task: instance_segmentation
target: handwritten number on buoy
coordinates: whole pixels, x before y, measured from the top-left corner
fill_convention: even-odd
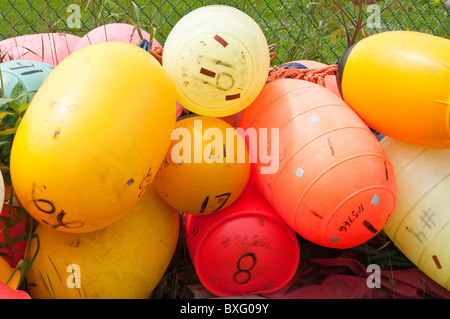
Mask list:
[[[56,208],[51,200],[43,199],[35,199],[35,185],[33,185],[32,194],[32,200],[36,208],[40,211],[46,214],[52,215],[56,213]],[[66,223],[62,220],[66,214],[65,210],[61,210],[56,216],[57,225],[49,225],[55,229],[61,226],[68,228],[78,228],[84,226],[84,223],[81,221],[75,221]],[[42,220],[46,225],[49,222]],[[46,204],[49,207],[45,207]]]
[[[342,231],[347,232],[348,229],[358,217],[363,211],[364,213],[364,208],[362,204],[360,204],[357,209],[352,211],[351,213],[352,214],[346,217],[348,218],[344,221],[342,226],[340,226],[339,231]]]
[[[146,189],[150,186],[150,182],[152,179],[152,171],[151,173],[152,168],[150,167],[146,175],[141,182],[140,181],[139,188],[140,192],[138,196],[140,198]]]
[[[10,70],[25,69],[34,67],[34,64],[30,62],[24,61],[19,61],[15,64],[19,66],[11,67],[10,66]],[[27,75],[36,73],[43,72],[43,70],[39,69],[34,69],[34,70],[22,72],[21,75]]]
[[[251,279],[251,272],[250,272],[256,265],[256,261],[257,261],[256,257],[254,253],[245,253],[239,258],[235,267],[239,270],[235,272],[233,276],[233,281],[238,284],[244,284],[248,283]],[[251,258],[251,264],[247,267],[243,268],[241,264],[243,259],[245,259],[246,258]]]
[[[199,228],[198,224],[195,224],[195,225],[191,231],[191,234],[194,236],[196,236],[199,230]]]
[[[216,197],[218,203],[221,204],[212,212],[215,212],[221,209],[226,203],[230,197],[231,195],[231,193],[226,193],[215,196],[215,199]],[[202,203],[201,208],[199,213],[202,214],[204,213],[208,204],[210,196],[206,196],[206,197]]]
[[[209,196],[207,196],[203,202],[201,207],[200,214],[203,214],[207,206],[209,200]]]

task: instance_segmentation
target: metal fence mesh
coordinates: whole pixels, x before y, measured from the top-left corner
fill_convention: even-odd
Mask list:
[[[98,26],[108,23],[121,22],[137,25],[148,31],[153,30],[155,38],[162,44],[177,21],[188,12],[205,5],[222,4],[236,7],[251,16],[260,26],[266,36],[268,43],[277,45],[277,56],[273,64],[302,59],[310,59],[331,64],[338,60],[348,47],[345,35],[346,28],[349,33],[354,32],[354,26],[358,21],[360,12],[357,3],[361,3],[361,20],[364,34],[368,35],[389,30],[413,30],[449,38],[448,12],[444,5],[445,0],[416,1],[408,0],[368,1],[290,0],[286,1],[276,0],[224,0],[220,1],[206,0],[167,0],[163,1],[137,0],[133,1],[117,0],[82,1],[66,0],[0,0],[0,40],[19,35],[50,32],[70,33],[81,36]]]

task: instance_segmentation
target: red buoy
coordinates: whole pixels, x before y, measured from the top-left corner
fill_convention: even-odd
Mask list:
[[[207,290],[216,295],[222,297],[273,292],[288,284],[296,273],[300,257],[300,251],[295,232],[277,215],[261,194],[251,179],[246,188],[236,202],[221,211],[207,215],[184,214],[185,220],[186,243],[198,277]]]

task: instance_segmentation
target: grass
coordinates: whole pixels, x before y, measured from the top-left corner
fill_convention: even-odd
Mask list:
[[[237,7],[255,19],[261,27],[269,43],[277,44],[277,57],[272,63],[277,64],[293,60],[310,59],[330,64],[335,62],[346,50],[344,22],[351,26],[350,20],[357,20],[358,10],[348,1],[344,1],[347,17],[346,21],[337,7],[324,0],[311,1],[293,0],[284,1],[278,0],[235,1],[189,0],[150,1],[144,0],[127,1],[123,0],[81,1],[59,0],[35,0],[30,2],[18,0],[0,0],[0,40],[20,35],[37,33],[56,32],[70,33],[82,36],[92,29],[105,23],[120,22],[135,24],[154,34],[157,40],[162,44],[177,21],[188,12],[203,5],[216,4],[224,4]],[[414,30],[446,37],[449,32],[447,18],[448,13],[441,4],[431,5],[429,1],[399,0],[381,14],[381,25],[377,28],[364,27],[365,34],[398,29]],[[153,294],[152,298],[193,298],[192,292],[188,289],[188,285],[199,283],[195,270],[190,260],[185,241],[184,231],[181,226],[179,243],[173,258],[165,274]],[[392,257],[388,250],[397,252],[400,264],[407,261],[392,245],[388,246],[387,238],[378,237],[384,250],[375,250],[366,246],[357,247],[374,261],[377,257],[383,267],[390,269],[401,266],[392,264]],[[80,5],[81,23],[80,28],[71,28],[67,25],[72,13],[66,10],[71,3]],[[364,6],[363,21],[367,21],[370,14]],[[381,8],[385,7],[392,1],[381,1]]]
[[[275,64],[300,59],[311,59],[330,64],[340,58],[347,48],[344,36],[344,19],[338,8],[329,1],[321,0],[290,0],[286,1],[276,0],[224,0],[220,1],[208,0],[175,0],[161,1],[139,0],[132,1],[118,0],[86,1],[74,0],[35,0],[30,2],[18,0],[3,0],[0,5],[0,39],[31,33],[58,32],[71,33],[81,36],[97,26],[112,22],[138,23],[147,31],[154,29],[156,39],[163,44],[168,34],[180,18],[190,11],[204,5],[215,4],[223,4],[236,7],[245,12],[258,22],[269,43],[277,44],[277,57],[274,61]],[[401,29],[414,30],[444,36],[448,33],[447,11],[438,0],[433,2],[427,1],[398,0],[381,15],[381,24],[376,28],[364,27],[365,34],[371,34],[383,31]],[[79,29],[69,28],[67,23],[72,13],[67,11],[70,4],[79,4],[82,24]],[[357,19],[357,11],[350,1],[342,1],[351,19]],[[367,20],[373,13],[364,5],[363,10],[363,22]],[[387,6],[391,1],[380,1],[381,10]]]

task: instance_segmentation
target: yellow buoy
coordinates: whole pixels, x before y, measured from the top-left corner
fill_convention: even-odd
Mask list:
[[[267,42],[263,32],[255,21],[245,13],[235,8],[222,5],[212,5],[199,8],[189,13],[179,20],[169,34],[164,45],[163,58],[163,65],[175,85],[178,102],[192,112],[206,116],[223,117],[237,113],[250,104],[261,91],[266,81],[270,65],[270,57]]]
[[[132,210],[117,222],[100,230],[87,233],[67,233],[39,225],[36,231],[40,244],[38,254],[27,275],[27,281],[31,297],[35,299],[53,298],[60,299],[77,299],[81,298],[96,299],[118,298],[123,299],[140,299],[149,297],[167,269],[176,247],[179,233],[179,216],[177,212],[166,204],[153,189],[149,188]],[[33,239],[29,254],[34,254],[37,244],[37,239]]]
[[[424,148],[387,137],[380,141],[394,167],[397,183],[397,200],[395,209],[391,217],[383,229],[396,246],[420,269],[432,279],[445,288],[450,290],[450,229],[450,150],[442,149]]]
[[[86,232],[100,229],[116,221],[135,205],[144,190],[148,187],[163,160],[170,142],[170,137],[175,124],[176,103],[173,86],[159,63],[147,52],[135,45],[118,42],[104,42],[91,45],[79,50],[68,57],[55,68],[37,92],[26,113],[15,137],[11,153],[11,177],[17,197],[28,212],[39,221],[60,231],[73,232]]]
[[[243,191],[248,181],[250,174],[250,164],[248,152],[245,142],[240,133],[222,119],[200,116],[189,116],[178,121],[172,137],[172,143],[154,181],[154,186],[164,200],[173,207],[185,213],[194,214],[208,214],[225,208],[235,201]]]
[[[13,289],[17,289],[19,284],[21,275],[21,272],[18,268],[14,273],[14,270],[3,257],[0,256],[0,282],[1,282],[8,285],[9,287]]]
[[[409,31],[389,31],[370,36],[355,44],[344,56],[339,63],[337,78],[343,98],[370,127],[385,135],[407,142],[427,147],[442,148],[450,148],[450,40],[427,34]]]

